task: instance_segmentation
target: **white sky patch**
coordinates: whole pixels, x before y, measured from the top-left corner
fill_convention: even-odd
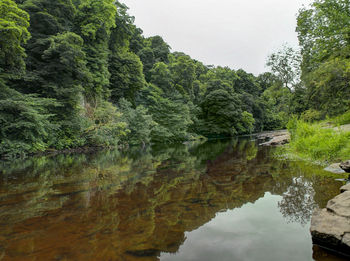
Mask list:
[[[266,59],[269,54],[281,47],[283,43],[288,43],[293,46],[297,47],[297,35],[295,31],[296,23],[296,16],[299,9],[304,5],[308,6],[313,1],[309,0],[120,0],[130,8],[129,13],[136,17],[136,25],[141,28],[146,36],[160,35],[172,47],[172,51],[179,51],[187,53],[193,58],[208,64],[228,66],[235,70],[241,68],[251,73],[258,74],[268,70],[265,67]]]

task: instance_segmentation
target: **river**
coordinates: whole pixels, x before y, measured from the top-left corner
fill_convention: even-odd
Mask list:
[[[312,210],[317,207],[323,208],[329,199],[338,194],[343,182],[335,180],[340,177],[324,171],[321,167],[300,161],[292,161],[276,157],[277,149],[258,146],[256,141],[251,138],[210,141],[203,144],[152,147],[142,150],[135,148],[128,151],[108,150],[85,154],[77,154],[37,157],[9,162],[0,162],[0,260],[90,260],[153,261],[158,260],[229,261],[339,261],[344,260],[312,245],[309,229]]]

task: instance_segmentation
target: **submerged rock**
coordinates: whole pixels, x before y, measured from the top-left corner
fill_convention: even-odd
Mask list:
[[[316,210],[313,215],[311,222],[311,227],[310,229],[314,244],[320,245],[320,246],[342,254],[350,257],[350,184],[346,185],[341,188],[342,193],[329,201],[326,208],[321,210]]]
[[[347,161],[340,163],[340,168],[344,170],[345,172],[350,173],[350,160],[347,160]]]
[[[335,163],[333,164],[332,164],[324,169],[326,171],[333,172],[331,173],[342,174],[346,172],[340,167],[340,163]]]

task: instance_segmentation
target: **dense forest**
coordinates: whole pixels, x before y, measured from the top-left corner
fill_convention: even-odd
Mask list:
[[[127,6],[116,0],[0,0],[0,156],[15,157],[52,149],[57,150],[81,147],[143,145],[158,143],[176,143],[208,137],[226,137],[268,130],[284,128],[292,114],[310,121],[341,114],[349,110],[350,92],[350,4],[348,0],[317,0],[309,7],[300,10],[297,20],[297,29],[301,51],[286,46],[268,57],[267,65],[272,71],[256,76],[241,69],[235,70],[225,67],[206,65],[181,52],[171,52],[171,48],[161,36],[144,37],[141,29],[135,26],[133,17],[129,15]]]

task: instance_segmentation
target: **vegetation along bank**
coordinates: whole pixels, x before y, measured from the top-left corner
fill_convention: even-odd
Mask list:
[[[171,52],[171,48],[160,36],[144,37],[141,29],[136,27],[124,4],[113,0],[64,0],[60,1],[38,0],[1,0],[0,8],[0,156],[10,158],[49,150],[59,150],[89,147],[139,145],[143,146],[152,143],[176,143],[206,137],[227,137],[254,132],[284,128],[292,115],[310,120],[318,120],[342,114],[349,110],[350,87],[349,29],[349,1],[317,0],[309,7],[299,10],[297,29],[301,51],[286,46],[268,57],[267,65],[272,71],[256,76],[241,69],[235,70],[225,67],[206,65],[181,52]],[[342,143],[345,138],[338,137],[334,142]],[[341,148],[339,154],[346,153],[347,148]],[[329,156],[321,153],[323,158]]]

